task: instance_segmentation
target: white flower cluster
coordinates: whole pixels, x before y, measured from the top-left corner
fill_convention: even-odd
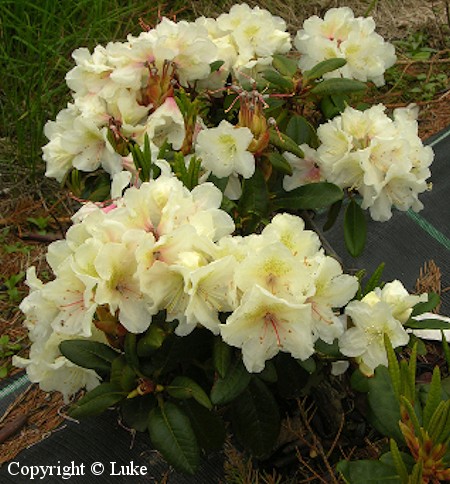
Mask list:
[[[98,208],[85,214],[83,219],[69,229],[66,239],[52,244],[49,248],[47,259],[55,275],[55,280],[42,284],[31,268],[27,278],[32,293],[21,303],[32,343],[29,360],[16,358],[15,363],[26,367],[31,380],[43,382],[46,389],[57,389],[68,395],[85,385],[90,387],[98,381],[92,372],[76,368],[58,352],[58,342],[76,337],[103,340],[95,325],[95,314],[99,308],[105,308],[131,333],[142,333],[147,329],[156,313],[165,309],[167,321],[178,320],[176,335],[185,336],[199,324],[222,336],[228,344],[242,348],[245,365],[250,372],[261,372],[266,362],[279,351],[290,352],[295,358],[306,359],[314,353],[314,341],[319,338],[330,343],[344,332],[344,327],[334,311],[342,307],[354,296],[358,286],[356,277],[343,274],[338,261],[323,254],[317,234],[304,229],[304,221],[292,215],[277,215],[261,234],[244,237],[230,236],[235,228],[231,218],[219,208],[222,197],[221,192],[211,183],[200,184],[190,192],[173,176],[161,175],[158,179],[129,190],[107,210]],[[220,323],[219,313],[230,313],[225,325]],[[50,376],[56,368],[60,376]]]
[[[370,210],[371,217],[377,221],[386,221],[392,217],[392,206],[404,212],[411,208],[416,212],[424,208],[417,196],[428,188],[426,180],[430,177],[429,167],[433,160],[434,155],[431,147],[423,145],[417,133],[417,110],[412,107],[396,109],[392,120],[385,113],[385,107],[380,104],[363,111],[347,107],[343,113],[318,128],[317,133],[321,143],[317,151],[320,170],[325,179],[341,187],[357,190],[363,198],[362,208]]]
[[[340,69],[327,74],[323,78],[340,76],[364,81],[372,81],[377,87],[384,84],[384,71],[396,62],[395,49],[393,45],[384,41],[382,37],[375,32],[375,23],[372,17],[354,17],[353,11],[348,7],[341,7],[328,9],[323,20],[316,15],[304,21],[303,28],[298,31],[294,41],[294,45],[302,55],[299,61],[300,70],[308,70],[320,62],[332,58],[342,58],[347,61],[346,65]]]
[[[345,310],[345,314],[351,318],[352,325],[339,339],[340,350],[344,355],[355,358],[359,365],[361,371],[365,374],[371,376],[378,365],[388,366],[387,357],[384,340],[385,335],[388,336],[393,347],[404,346],[409,342],[409,335],[403,325],[410,317],[414,304],[427,301],[427,294],[422,294],[421,296],[409,295],[400,281],[396,280],[385,285],[382,289],[378,288],[368,294],[360,301],[350,301]]]
[[[130,165],[131,158],[122,156],[116,145],[126,138],[142,146],[147,133],[152,144],[159,146],[167,139],[175,150],[180,150],[185,136],[184,120],[173,96],[175,85],[194,86],[198,89],[217,89],[223,87],[230,72],[235,78],[241,72],[272,63],[272,54],[288,52],[292,44],[283,20],[258,7],[251,8],[246,4],[232,6],[229,13],[221,15],[216,19],[202,17],[193,22],[174,22],[165,18],[153,29],[143,32],[138,37],[128,36],[127,42],[111,42],[104,46],[98,45],[91,54],[87,48],[78,48],[73,54],[76,65],[66,76],[67,84],[72,91],[73,101],[57,115],[56,121],[48,121],[44,133],[50,141],[43,147],[43,157],[47,164],[46,176],[62,181],[71,167],[89,172],[101,167],[112,175]],[[218,71],[211,73],[211,64],[216,61],[224,62]]]

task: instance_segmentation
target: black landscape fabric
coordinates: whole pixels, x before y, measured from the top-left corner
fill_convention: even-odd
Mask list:
[[[395,211],[391,220],[385,223],[369,222],[367,248],[361,257],[354,259],[345,251],[342,224],[338,223],[324,235],[341,259],[346,270],[365,268],[369,274],[383,261],[386,265],[382,280],[400,279],[409,290],[413,290],[421,268],[426,261],[434,260],[442,274],[442,288],[450,286],[449,274],[450,224],[450,127],[428,141],[435,151],[435,158],[432,168],[433,189],[419,197],[426,207],[419,214]],[[69,422],[43,441],[21,452],[13,461],[19,463],[9,468],[16,472],[19,466],[59,466],[84,464],[84,476],[75,476],[68,480],[61,477],[50,477],[40,482],[57,483],[75,482],[84,484],[131,483],[159,482],[169,469],[159,454],[152,449],[147,434],[137,435],[133,445],[132,435],[118,424],[116,412],[111,411],[99,417],[84,420],[79,424]],[[196,477],[187,477],[171,471],[168,484],[208,484],[219,482],[222,475],[223,459],[222,454],[214,454],[205,460]],[[9,462],[0,467],[0,482],[17,484],[33,482],[28,477],[12,476],[8,471]],[[122,465],[125,472],[130,472],[130,466],[144,466],[148,472],[145,476],[117,475],[111,477],[111,471],[122,472]],[[442,294],[441,314],[450,315],[450,291]],[[105,466],[105,472],[97,477],[91,473],[91,464],[99,462]],[[325,220],[325,214],[313,220],[321,228]],[[23,387],[8,395],[9,401],[18,391],[23,391]]]

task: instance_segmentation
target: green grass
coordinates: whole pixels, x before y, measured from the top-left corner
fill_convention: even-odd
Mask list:
[[[54,119],[58,111],[64,107],[69,99],[69,90],[65,83],[65,74],[75,65],[70,55],[74,49],[84,46],[92,49],[95,45],[113,40],[123,40],[129,32],[137,34],[141,31],[139,24],[140,16],[148,23],[157,21],[158,3],[139,0],[64,0],[60,2],[53,0],[0,0],[0,70],[2,74],[0,81],[0,138],[6,138],[14,147],[14,153],[0,153],[0,162],[16,162],[38,172],[42,172],[41,147],[47,142],[42,130],[47,119]],[[169,3],[173,12],[187,2],[176,0]]]

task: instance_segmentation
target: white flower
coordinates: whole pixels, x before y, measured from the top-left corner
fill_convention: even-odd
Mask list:
[[[249,128],[245,127],[235,127],[225,120],[222,120],[218,127],[203,130],[198,134],[197,141],[195,148],[196,153],[202,160],[202,164],[205,169],[209,170],[216,176],[220,178],[226,177],[235,174],[239,174],[246,178],[250,178],[253,174],[255,170],[255,160],[253,154],[247,150],[253,139],[253,135]]]
[[[304,21],[303,28],[298,31],[294,41],[294,45],[302,55],[299,61],[299,68],[306,71],[320,62],[332,58],[343,58],[348,62],[342,68],[325,74],[323,78],[338,77],[342,76],[363,81],[372,80],[378,87],[384,84],[384,71],[395,63],[396,59],[394,45],[385,42],[381,36],[375,33],[375,23],[371,17],[365,18],[361,17],[355,18],[352,10],[348,7],[330,8],[326,13],[323,20],[315,15]]]
[[[318,128],[318,137],[322,143],[317,150],[320,168],[327,181],[334,183],[341,187],[359,191],[363,198],[362,209],[369,208],[372,219],[384,222],[392,217],[392,206],[403,211],[411,209],[418,211],[423,207],[417,196],[427,189],[426,177],[430,176],[429,166],[434,156],[430,147],[424,147],[418,136],[416,122],[417,112],[412,108],[405,108],[396,112],[392,121],[385,113],[385,107],[381,104],[361,112],[348,106],[342,114]]]
[[[249,372],[259,372],[263,370],[266,361],[276,355],[279,351],[288,352],[295,358],[304,360],[313,354],[314,348],[311,327],[311,311],[308,304],[294,304],[276,296],[256,284],[243,298],[241,304],[220,328],[223,340],[230,345],[242,348],[244,365]]]
[[[367,295],[360,301],[350,301],[345,310],[345,314],[350,316],[354,326],[349,328],[339,339],[339,348],[344,355],[356,358],[360,365],[361,371],[367,375],[372,375],[375,369],[379,365],[387,366],[387,356],[384,344],[384,335],[388,336],[393,347],[406,345],[409,340],[409,336],[399,320],[394,317],[391,306],[372,292]]]

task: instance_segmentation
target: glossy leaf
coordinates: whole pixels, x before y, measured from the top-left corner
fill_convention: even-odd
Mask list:
[[[211,401],[201,386],[194,381],[190,378],[183,376],[177,376],[166,389],[171,396],[175,398],[182,399],[194,398],[197,402],[206,408],[211,410],[212,406]]]
[[[273,129],[269,129],[270,143],[276,147],[283,151],[288,151],[296,155],[301,158],[304,158],[304,153],[295,141],[288,136],[284,134]]]
[[[363,211],[359,205],[352,199],[345,210],[344,221],[344,236],[347,249],[350,255],[357,258],[363,251],[366,243],[367,227],[366,219]]]
[[[446,330],[450,329],[450,326],[448,322],[438,319],[426,319],[420,320],[410,319],[405,323],[405,327],[413,329],[427,329]]]
[[[136,349],[137,341],[137,335],[133,333],[127,333],[125,337],[124,346],[124,351],[126,360],[128,364],[132,369],[137,370],[139,367],[139,361]]]
[[[279,71],[283,76],[293,77],[297,70],[297,63],[295,60],[280,54],[275,54],[272,58],[272,63],[273,67]]]
[[[285,157],[280,154],[276,152],[272,152],[268,154],[268,158],[272,166],[279,172],[285,175],[292,175],[293,171],[292,172],[292,167],[291,165]]]
[[[306,143],[310,146],[314,147],[318,145],[318,140],[317,135],[314,129],[310,123],[303,116],[297,115],[292,115],[289,120],[288,124],[286,128],[286,134],[294,141],[299,145]]]
[[[234,432],[236,436],[246,449],[250,451],[254,456],[259,457],[266,455],[272,450],[280,431],[280,418],[278,406],[272,394],[265,384],[257,378],[253,378],[248,387],[232,405],[232,423]]]
[[[294,86],[292,80],[288,79],[280,74],[277,70],[267,70],[262,73],[262,77],[275,87],[279,89],[283,92],[289,92],[293,91]]]
[[[59,347],[62,355],[80,367],[91,369],[99,373],[108,374],[110,371],[112,363],[119,354],[119,353],[107,345],[99,342],[73,339],[74,340],[65,340],[60,343]]]
[[[244,391],[250,382],[251,376],[245,368],[241,360],[239,360],[230,366],[226,374],[223,378],[219,378],[215,381],[211,391],[211,400],[214,405],[223,405],[232,401]]]
[[[149,434],[153,445],[176,470],[193,475],[198,468],[200,457],[200,450],[189,417],[176,405],[170,402],[162,403],[161,401],[161,405],[153,409],[150,413],[148,423]]]
[[[343,191],[337,186],[331,183],[325,182],[320,182],[302,186],[288,192],[276,198],[273,203],[275,209],[308,210],[312,210],[324,208],[330,206],[338,200],[342,199],[343,195]]]
[[[182,407],[189,418],[193,429],[200,447],[206,451],[217,451],[221,449],[225,439],[225,427],[223,421],[219,416],[192,400],[187,400],[182,403]]]
[[[217,336],[214,341],[213,350],[213,355],[214,367],[217,372],[221,378],[224,378],[227,372],[231,362],[232,350],[230,346],[224,342],[220,336]]]
[[[309,83],[309,81],[317,79],[321,77],[325,74],[333,71],[342,67],[346,64],[346,60],[342,58],[332,58],[320,62],[311,69],[304,72],[303,77],[305,83]]]
[[[99,415],[107,409],[122,400],[126,398],[127,393],[122,390],[118,385],[114,383],[107,382],[99,385],[89,392],[76,403],[68,412],[71,417],[76,419],[84,417]]]
[[[329,96],[335,94],[344,94],[348,93],[361,92],[366,90],[367,88],[366,84],[362,82],[356,80],[344,78],[333,78],[324,80],[317,84],[311,91],[313,93],[321,97],[325,96]]]
[[[161,347],[167,335],[167,333],[160,327],[156,324],[151,324],[143,336],[138,341],[136,350],[138,357],[144,358],[149,357],[158,349]]]
[[[429,292],[431,293],[428,293],[428,301],[426,302],[421,302],[415,305],[411,314],[412,317],[422,314],[426,312],[429,312],[436,308],[440,301],[440,298],[438,294],[433,292]]]
[[[123,400],[120,405],[122,417],[127,426],[140,432],[144,432],[148,428],[149,413],[156,405],[156,398],[150,394]]]
[[[338,217],[343,203],[343,202],[342,198],[332,204],[329,208],[327,216],[327,219],[323,227],[323,231],[327,231],[333,227]]]
[[[365,295],[372,291],[381,284],[381,278],[385,267],[385,263],[383,261],[375,270],[366,284],[364,288],[363,295]]]
[[[384,435],[395,438],[397,442],[403,443],[403,437],[398,424],[400,420],[400,408],[399,403],[394,391],[388,369],[384,366],[380,366],[375,369],[375,375],[368,380],[369,389],[368,396],[368,400],[371,411],[371,421],[375,428]]]

